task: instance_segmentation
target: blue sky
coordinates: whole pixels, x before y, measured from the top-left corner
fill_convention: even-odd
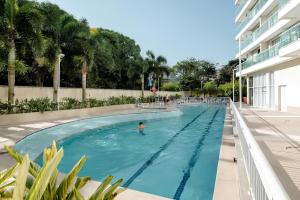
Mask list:
[[[205,59],[215,63],[226,64],[228,60],[234,57],[236,46],[234,40],[234,0],[50,0],[50,2],[57,4],[62,8],[72,14],[77,18],[87,18],[91,27],[101,27],[113,30],[124,34],[134,39],[140,46],[144,55],[146,51],[150,49],[156,54],[164,55],[168,60],[169,65],[174,65],[178,61],[188,58],[193,57],[200,59]]]

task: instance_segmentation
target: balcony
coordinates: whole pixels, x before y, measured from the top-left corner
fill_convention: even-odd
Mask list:
[[[241,44],[241,48],[243,49],[253,42],[254,41],[264,33],[270,29],[272,27],[278,22],[278,12],[277,12],[274,14],[265,21],[259,28],[255,30],[252,34],[245,38]]]
[[[246,16],[242,22],[238,24],[238,27],[237,32],[240,32],[248,23],[261,9],[268,1],[269,0],[259,0],[251,10]]]
[[[278,55],[279,53],[279,43],[276,44],[268,49],[265,50],[256,55],[253,56],[249,58],[244,62],[242,64],[242,69],[245,69],[251,66],[264,61],[274,57]]]
[[[296,42],[299,42],[300,36],[300,23],[299,23],[292,27],[288,30],[282,33],[279,37],[279,42],[278,42],[270,48],[263,51],[258,54],[253,56],[249,58],[244,62],[242,64],[242,68],[243,70],[248,68],[254,65],[262,62],[274,57],[279,56],[284,57],[296,55],[300,55],[300,46],[296,44]],[[296,45],[292,46],[295,42]],[[291,46],[292,48],[287,48]]]
[[[280,10],[279,15],[279,19],[290,18],[288,19],[295,18],[299,18],[300,16],[300,0],[277,0],[277,1],[279,5]]]
[[[291,57],[300,55],[300,44],[299,46],[300,38],[300,23],[291,28],[287,31],[281,34],[281,40],[280,38],[281,43],[279,55],[282,56],[289,56]]]
[[[247,1],[248,0],[243,0],[240,2],[241,3],[237,5],[235,12],[236,15],[238,15],[241,11],[245,5]]]

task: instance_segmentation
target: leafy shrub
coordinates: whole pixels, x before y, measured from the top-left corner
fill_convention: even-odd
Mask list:
[[[170,95],[169,98],[170,100],[174,100],[179,99],[183,96],[179,94],[174,94],[176,95]]]
[[[217,91],[217,86],[215,82],[213,81],[208,81],[210,82],[206,82],[203,87],[205,91],[206,92],[210,95],[215,94]]]
[[[0,114],[22,113],[37,112],[54,111],[58,110],[58,104],[52,101],[48,98],[41,98],[37,99],[30,99],[20,100],[22,101],[16,100],[14,105],[4,102],[0,102]],[[136,98],[128,96],[122,96],[118,97],[111,97],[106,100],[88,99],[82,102],[74,98],[64,98],[62,102],[59,102],[59,109],[62,110],[75,109],[90,108],[106,106],[115,105],[128,104],[132,104],[136,103]],[[155,102],[155,97],[151,96],[147,96],[149,97],[140,98],[138,102],[145,103]],[[173,100],[182,97],[177,94],[173,96],[169,96],[169,99]]]
[[[218,89],[220,94],[222,95],[220,96],[227,96],[225,97],[231,96],[233,92],[233,88],[232,83],[226,83],[219,85]]]
[[[164,82],[161,88],[163,91],[180,91],[180,87],[179,83],[171,82],[166,82],[165,84]]]
[[[35,200],[58,200],[62,199],[69,200],[75,199],[80,200],[84,199],[83,195],[78,191],[85,186],[87,182],[92,179],[89,177],[76,177],[84,164],[86,160],[86,156],[83,156],[75,165],[70,172],[66,175],[62,181],[58,185],[58,175],[59,173],[57,168],[63,156],[64,152],[62,148],[57,151],[55,142],[53,142],[52,147],[44,150],[43,157],[43,166],[40,166],[32,161],[30,161],[28,155],[22,156],[10,147],[6,147],[6,149],[11,156],[16,160],[16,164],[12,167],[4,171],[0,172],[0,199],[9,199],[20,200],[24,199]],[[124,190],[119,188],[120,184],[122,183],[122,179],[118,180],[114,184],[110,185],[113,178],[112,176],[108,176],[97,189],[89,198],[89,200],[94,200],[98,199],[107,200],[113,200],[118,194]]]

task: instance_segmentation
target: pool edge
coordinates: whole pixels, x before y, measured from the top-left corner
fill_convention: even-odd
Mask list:
[[[225,199],[238,200],[239,198],[239,190],[238,177],[237,164],[232,160],[235,156],[235,144],[233,132],[232,121],[232,117],[229,106],[227,106],[224,120],[224,124],[222,140],[220,150],[218,164],[214,190],[213,196],[213,200],[221,200]]]

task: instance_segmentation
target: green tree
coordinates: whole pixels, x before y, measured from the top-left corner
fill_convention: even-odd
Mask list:
[[[216,94],[217,90],[217,86],[215,82],[213,81],[209,81],[205,83],[203,87],[205,91],[206,92],[207,92],[209,96],[215,94]]]
[[[21,73],[26,71],[26,66],[22,61],[18,60],[16,55],[17,51],[16,46],[16,42],[21,44],[25,41],[34,41],[37,37],[39,31],[40,25],[40,16],[37,8],[37,4],[33,2],[25,1],[21,1],[19,5],[18,0],[0,0],[0,23],[1,27],[0,30],[0,34],[1,40],[5,42],[5,46],[8,50],[7,51],[7,60],[8,82],[8,99],[9,103],[13,103],[14,99],[14,91],[16,75],[16,72],[21,72]]]
[[[152,51],[148,50],[146,53],[147,57],[146,56],[146,61],[148,65],[148,73],[153,73],[154,77],[154,83],[152,84],[156,85],[157,84],[158,89],[159,89],[161,82],[159,82],[164,76],[168,76],[170,73],[170,69],[167,65],[167,60],[165,57],[160,55],[156,57],[154,53]]]
[[[78,25],[78,21],[72,16],[68,14],[62,10],[56,5],[49,3],[41,3],[41,12],[43,16],[43,23],[42,32],[47,39],[49,43],[49,47],[47,53],[47,58],[51,64],[51,69],[53,73],[53,99],[56,103],[58,100],[58,88],[60,85],[60,67],[59,69],[61,58],[61,54],[64,53],[63,50],[68,50],[70,49],[68,45],[72,44],[72,38],[70,37]]]
[[[233,92],[233,86],[232,82],[227,82],[229,83],[220,84],[218,87],[219,92],[222,96],[226,96],[227,97],[232,96]]]
[[[232,81],[232,78],[233,68],[234,70],[237,66],[239,62],[239,60],[237,59],[233,60],[231,60],[225,65],[221,68],[219,72],[218,83],[221,84]]]
[[[215,78],[216,74],[216,69],[215,64],[202,60],[198,60],[194,58],[191,58],[177,63],[174,67],[176,76],[179,78],[179,82],[182,88],[182,89],[191,91],[202,90],[203,86],[204,83],[210,80]]]
[[[95,58],[94,63],[91,70],[92,71],[91,75],[89,79],[89,83],[92,87],[115,88],[132,89],[140,87],[140,73],[142,70],[143,63],[141,59],[140,51],[140,47],[136,44],[134,40],[119,33],[112,31],[104,29],[98,28],[95,32],[95,37],[97,41],[98,45],[95,51]]]
[[[94,37],[90,32],[90,29],[86,20],[82,20],[78,22],[74,22],[73,29],[72,33],[68,37],[72,39],[69,44],[65,46],[69,47],[68,52],[72,52],[73,60],[74,65],[79,68],[79,70],[81,73],[82,98],[83,101],[87,100],[86,99],[87,76],[88,71],[90,70],[94,62],[94,55],[97,42]]]
[[[173,82],[167,82],[162,84],[162,88],[160,88],[164,91],[180,91],[180,88],[179,83]]]

